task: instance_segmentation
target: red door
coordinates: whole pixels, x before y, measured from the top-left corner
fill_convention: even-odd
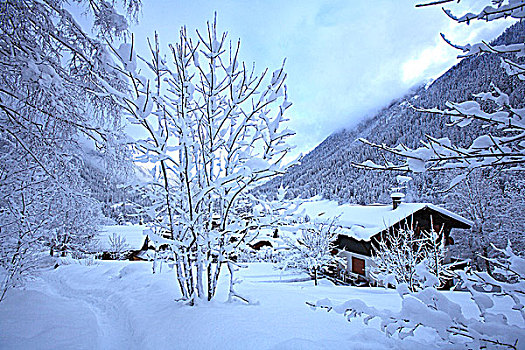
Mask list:
[[[364,275],[365,275],[365,260],[359,258],[353,257],[352,258],[352,272],[357,274]]]

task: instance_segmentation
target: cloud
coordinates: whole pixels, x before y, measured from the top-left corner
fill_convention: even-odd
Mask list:
[[[412,85],[430,77],[435,77],[456,62],[457,52],[447,46],[438,36],[443,31],[454,40],[463,43],[484,36],[495,37],[505,24],[460,26],[451,22],[439,8],[415,9],[411,1],[320,0],[316,1],[241,0],[211,1],[204,0],[184,1],[157,0],[144,5],[142,22],[135,29],[138,49],[146,49],[145,38],[158,30],[163,44],[175,41],[181,25],[185,24],[192,34],[195,28],[204,29],[206,20],[211,20],[217,10],[219,30],[227,30],[231,39],[242,38],[241,58],[248,62],[256,62],[259,70],[269,66],[270,71],[280,66],[283,59],[287,58],[286,69],[289,75],[288,90],[293,106],[290,110],[290,126],[298,134],[292,139],[297,145],[297,153],[309,151],[336,129],[354,126],[366,115],[406,92]]]
[[[410,59],[403,63],[401,67],[402,73],[402,81],[406,84],[415,84],[422,80],[420,78],[428,76],[427,72],[436,66],[441,66],[450,62],[450,54],[443,45],[436,45],[436,46],[427,48],[423,50],[414,58]]]
[[[414,57],[409,59],[402,64],[402,81],[408,84],[415,84],[423,78],[436,78],[444,73],[451,65],[458,62],[451,59],[463,53],[447,45],[440,37],[435,40],[434,44],[423,49]],[[463,25],[459,25],[451,21],[447,25],[442,31],[448,39],[455,43],[462,45],[469,43],[473,44],[484,40],[489,42],[500,34],[505,28],[511,24],[511,21],[501,21],[485,23],[476,22],[472,24],[467,28]]]

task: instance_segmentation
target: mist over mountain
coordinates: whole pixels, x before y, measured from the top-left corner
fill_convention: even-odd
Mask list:
[[[490,91],[493,84],[509,95],[511,105],[519,107],[524,107],[524,86],[518,79],[503,73],[499,56],[484,54],[479,56],[463,59],[431,84],[415,88],[404,96],[391,102],[372,117],[362,122],[354,128],[343,130],[332,134],[313,150],[302,158],[300,164],[292,167],[282,176],[268,182],[254,191],[258,195],[273,197],[280,186],[288,188],[287,198],[309,198],[317,195],[342,202],[365,204],[380,202],[385,203],[390,201],[389,190],[395,183],[396,173],[388,172],[359,170],[351,166],[351,162],[362,162],[368,159],[380,162],[383,156],[389,156],[376,151],[358,141],[361,137],[376,143],[392,146],[403,144],[411,148],[417,148],[427,133],[437,138],[448,137],[454,143],[467,146],[481,131],[479,124],[465,128],[447,126],[448,118],[415,111],[410,105],[425,108],[443,108],[447,101],[459,102],[472,99],[472,94]],[[421,201],[439,203],[443,201],[443,195],[438,191],[445,187],[450,178],[450,173],[435,173],[414,174],[407,190],[407,201]],[[509,27],[503,34],[493,41],[494,45],[517,43],[525,41],[525,21]]]

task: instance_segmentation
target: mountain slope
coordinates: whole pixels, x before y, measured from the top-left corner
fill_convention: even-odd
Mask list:
[[[286,174],[271,181],[258,188],[255,192],[273,197],[277,188],[281,186],[288,187],[288,198],[308,198],[316,195],[344,202],[364,204],[389,201],[388,191],[394,184],[395,174],[391,173],[359,170],[352,167],[351,162],[361,162],[367,159],[379,160],[383,156],[355,139],[362,137],[374,142],[392,146],[402,143],[412,148],[417,147],[427,134],[437,137],[448,136],[454,143],[467,144],[481,131],[478,125],[464,129],[446,126],[448,119],[418,112],[410,108],[410,104],[427,108],[438,107],[443,108],[446,101],[463,101],[471,98],[472,94],[491,90],[491,82],[510,95],[511,103],[515,106],[524,106],[525,85],[517,79],[504,74],[498,57],[491,55],[483,55],[462,60],[426,88],[420,87],[401,98],[392,102],[371,118],[363,122],[353,129],[340,131],[331,135],[301,160],[301,164],[290,168]],[[435,188],[442,188],[446,182],[449,175],[432,173],[419,175],[415,177],[408,190],[408,200],[440,202],[440,195],[435,192]],[[493,44],[525,42],[525,22],[513,24]]]

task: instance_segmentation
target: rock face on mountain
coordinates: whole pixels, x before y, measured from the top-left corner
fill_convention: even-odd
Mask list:
[[[414,111],[410,105],[427,108],[439,107],[443,108],[446,101],[461,102],[472,98],[472,94],[491,90],[492,83],[510,96],[511,104],[517,107],[524,105],[525,85],[516,78],[507,76],[501,67],[499,57],[486,54],[462,60],[430,85],[415,88],[405,96],[392,102],[371,118],[364,121],[355,128],[337,132],[331,135],[308,154],[303,157],[299,165],[291,167],[286,174],[271,181],[256,189],[256,193],[272,197],[280,186],[288,187],[288,198],[307,198],[317,195],[342,202],[365,204],[389,201],[389,190],[395,183],[395,174],[391,173],[360,170],[352,167],[351,162],[361,162],[367,159],[380,161],[383,155],[357,141],[361,137],[376,143],[383,143],[392,147],[401,143],[413,148],[418,147],[427,134],[437,137],[447,137],[459,144],[467,144],[481,132],[479,126],[464,128],[446,126],[447,118]],[[408,201],[419,201],[442,202],[441,195],[435,190],[444,187],[451,175],[432,173],[416,175],[407,190]],[[525,42],[525,21],[510,27],[492,43],[496,45]]]

